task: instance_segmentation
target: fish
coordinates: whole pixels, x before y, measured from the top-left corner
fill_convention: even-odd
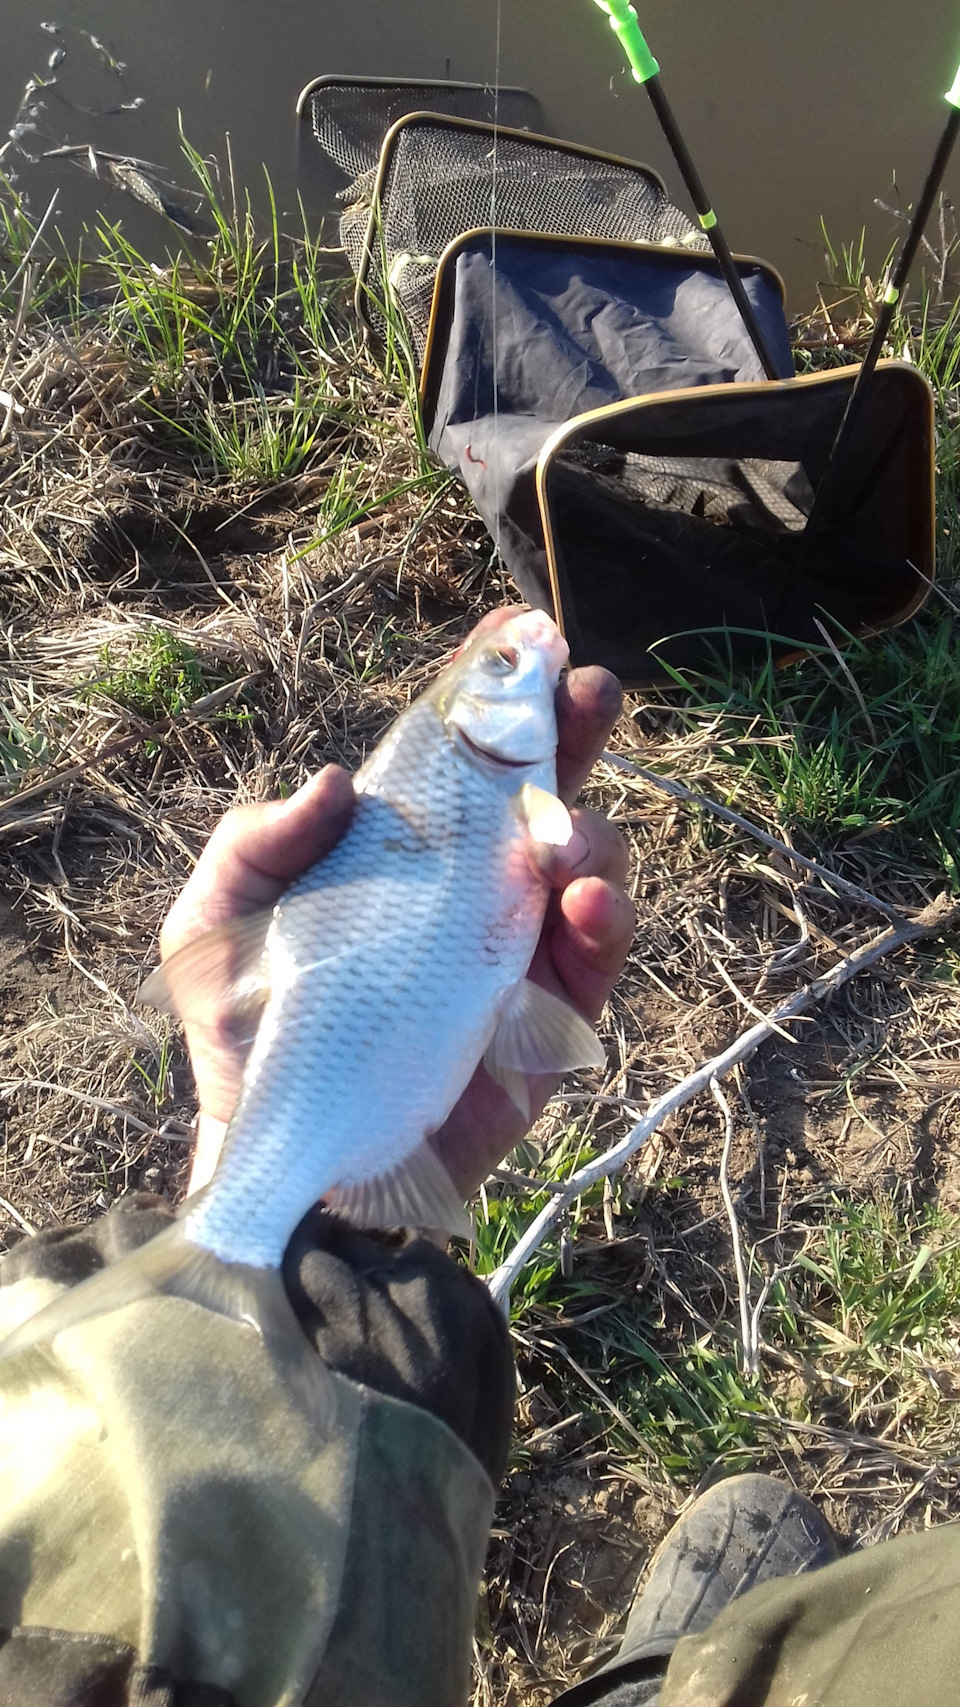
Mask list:
[[[153,180],[129,162],[107,160],[104,173],[120,188],[142,203],[165,217],[189,235],[208,238],[214,234],[211,226],[182,205],[171,200]]]
[[[519,610],[491,631],[480,631],[390,728],[354,778],[355,808],[344,837],[266,912],[212,931],[170,958],[143,986],[140,998],[203,1024],[230,999],[238,1035],[252,1041],[238,1100],[211,1183],[183,1203],[173,1224],[140,1249],[53,1301],[0,1342],[0,1359],[37,1347],[64,1330],[154,1292],[175,1294],[252,1325],[315,1420],[328,1413],[327,1374],[296,1321],[279,1272],[286,1247],[299,1221],[321,1198],[334,1212],[366,1228],[410,1226],[469,1232],[463,1205],[428,1137],[442,1126],[481,1062],[528,1116],[526,1074],[603,1064],[605,1051],[584,1017],[527,977],[544,919],[548,892],[540,848],[567,844],[573,824],[556,791],[556,688],[569,651],[554,622],[541,611]]]

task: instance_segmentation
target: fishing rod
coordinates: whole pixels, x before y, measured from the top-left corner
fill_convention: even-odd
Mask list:
[[[635,81],[644,86],[692,201],[700,224],[710,243],[724,279],[733,297],[747,332],[767,378],[772,380],[782,378],[772,358],[754,309],[748,297],[727,242],[662,87],[659,64],[653,56],[640,29],[636,10],[629,0],[594,0],[608,16],[610,27],[618,37]]]
[[[917,203],[900,254],[888,279],[870,343],[853,387],[816,492],[806,530],[807,535],[824,524],[825,514],[842,473],[843,461],[861,413],[866,392],[912,269],[935,198],[939,190],[960,129],[960,69],[959,65],[953,85],[944,97],[951,109],[920,197]]]

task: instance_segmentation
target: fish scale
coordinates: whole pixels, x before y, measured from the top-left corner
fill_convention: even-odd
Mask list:
[[[526,972],[541,926],[548,891],[525,857],[525,832],[512,803],[517,781],[511,773],[483,773],[447,741],[430,740],[436,716],[415,707],[405,720],[385,777],[359,773],[355,817],[339,846],[292,887],[267,936],[268,976],[282,991],[267,1004],[223,1154],[218,1185],[184,1220],[189,1237],[226,1260],[278,1265],[290,1231],[319,1195],[393,1167],[448,1115],[487,1046],[503,998]],[[310,1132],[310,1151],[291,1155],[290,1132]],[[369,1071],[343,1071],[359,1054],[370,1056]],[[312,965],[310,943],[322,942],[329,956]],[[540,786],[552,782],[549,765],[536,767]]]

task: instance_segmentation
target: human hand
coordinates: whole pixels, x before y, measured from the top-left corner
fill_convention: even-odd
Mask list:
[[[625,962],[634,933],[634,908],[623,887],[629,866],[626,845],[618,830],[600,813],[572,807],[574,834],[567,847],[556,851],[544,871],[553,891],[530,971],[531,979],[571,1004],[593,1023],[599,1016]],[[557,1086],[555,1075],[527,1075],[531,1117],[527,1121],[508,1095],[480,1066],[447,1120],[431,1139],[461,1197],[468,1199],[509,1151],[518,1144]],[[571,807],[620,714],[622,694],[615,676],[597,666],[572,670],[560,683],[556,699],[558,734],[557,771],[559,796]],[[483,619],[478,628],[497,627],[507,613],[499,609]]]
[[[164,961],[208,930],[275,904],[289,884],[333,848],[348,826],[355,801],[349,772],[329,765],[288,800],[235,808],[220,821],[162,929],[160,943]],[[622,967],[633,934],[633,909],[622,888],[627,868],[626,850],[617,831],[600,815],[577,808],[572,812],[575,834],[567,848],[556,851],[544,872],[554,891],[531,970],[533,979],[570,1002],[592,1020],[597,1017]],[[460,1193],[467,1198],[523,1135],[528,1123],[481,1067],[433,1142]],[[211,1177],[241,1084],[247,1050],[237,1039],[227,1013],[214,1012],[184,1025],[200,1103],[196,1152],[188,1190],[195,1191]],[[607,671],[593,668],[572,671],[558,688],[558,791],[568,803],[574,798],[620,713],[620,687]],[[530,1078],[531,1109],[537,1114],[556,1085],[549,1075]],[[480,629],[495,628],[509,613],[502,609],[483,619]]]

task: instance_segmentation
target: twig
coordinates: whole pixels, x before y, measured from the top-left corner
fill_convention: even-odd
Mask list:
[[[611,1397],[577,1361],[565,1346],[559,1340],[548,1340],[543,1343],[552,1351],[559,1353],[570,1365],[578,1376],[593,1393],[650,1461],[655,1458],[649,1443]]]
[[[0,1208],[4,1209],[23,1230],[28,1235],[33,1236],[37,1231],[36,1226],[23,1216],[7,1198],[0,1196]]]
[[[122,1120],[141,1135],[153,1135],[157,1130],[156,1126],[145,1123],[115,1103],[80,1091],[69,1086],[39,1079],[25,1078],[0,1084],[0,1095],[6,1096],[16,1091],[27,1089],[36,1089],[69,1096],[86,1106],[95,1110],[111,1114]]]
[[[545,1192],[552,1193],[563,1192],[564,1182],[543,1180],[501,1167],[496,1167],[488,1178],[527,1191],[535,1195]]]
[[[717,956],[711,954],[710,958],[718,973],[741,1005],[755,1018],[770,1024],[785,1041],[793,1046],[799,1040],[781,1027],[776,1026],[773,1021],[768,1019],[750,998],[740,990]]]
[[[960,923],[960,907],[941,895],[911,921],[903,921],[875,936],[784,1002],[767,1018],[746,1031],[731,1046],[706,1061],[655,1101],[644,1115],[617,1144],[570,1176],[563,1190],[539,1213],[503,1263],[488,1280],[493,1298],[506,1309],[514,1280],[571,1202],[599,1180],[622,1167],[628,1158],[647,1141],[668,1116],[709,1086],[711,1078],[721,1079],[784,1024],[807,1012],[852,978],[892,952],[911,942],[937,937]]]
[[[901,911],[865,889],[801,854],[754,823],[706,796],[693,791],[674,779],[662,776],[636,764],[609,750],[604,750],[600,757],[614,768],[635,776],[671,797],[696,806],[737,827],[775,851],[794,864],[816,876],[827,886],[873,909],[897,923],[902,922],[904,916]]]
[[[738,1218],[729,1183],[729,1163],[734,1133],[733,1113],[721,1089],[717,1078],[712,1076],[709,1083],[709,1088],[724,1118],[725,1132],[719,1171],[719,1184],[731,1231],[734,1262],[737,1281],[741,1331],[742,1372],[749,1377],[755,1376],[759,1369],[759,1355],[754,1331],[749,1284],[744,1258]]]
[[[13,814],[13,808],[18,807],[28,800],[41,796],[59,784],[74,781],[90,769],[121,755],[148,740],[155,739],[171,731],[175,720],[169,716],[148,726],[136,734],[127,736],[109,744],[100,751],[80,761],[54,769],[38,782],[26,788],[19,790],[0,804],[0,822]]]

